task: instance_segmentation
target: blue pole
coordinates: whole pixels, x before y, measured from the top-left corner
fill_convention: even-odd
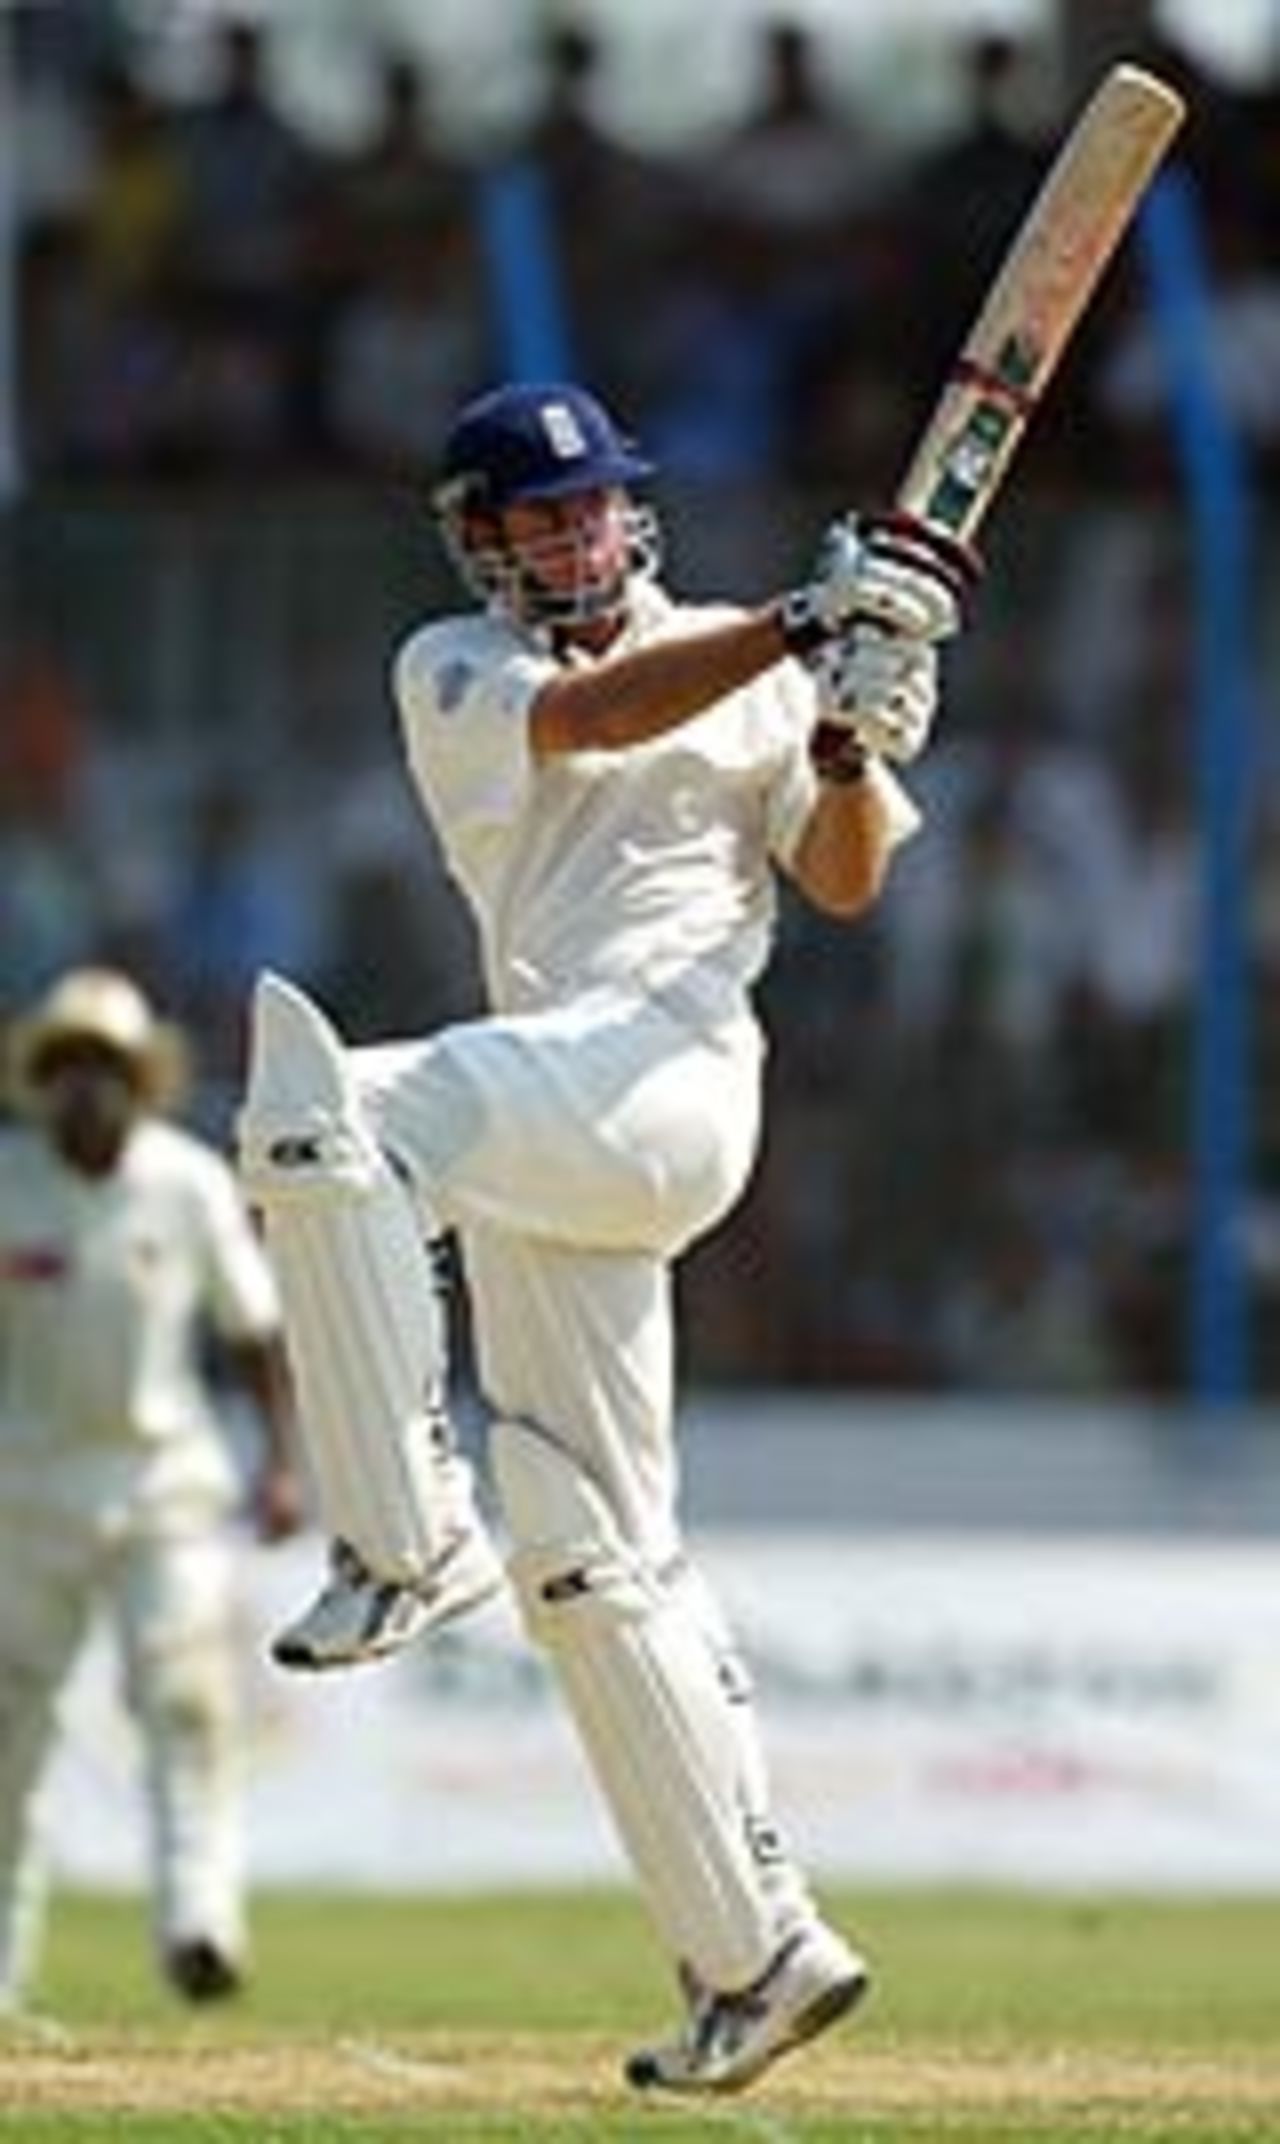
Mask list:
[[[1248,1279],[1244,1261],[1244,1210],[1249,1188],[1251,1138],[1247,899],[1250,792],[1254,773],[1250,639],[1251,540],[1247,467],[1241,440],[1216,390],[1210,360],[1209,287],[1195,194],[1187,174],[1176,168],[1160,178],[1140,218],[1139,236],[1171,387],[1171,416],[1191,514],[1195,567],[1195,770],[1202,836],[1200,978],[1194,1010],[1192,1121],[1195,1209],[1189,1318],[1191,1395],[1205,1407],[1219,1408],[1246,1398],[1250,1388]]]
[[[531,381],[565,378],[573,374],[570,330],[561,288],[554,222],[543,174],[532,159],[515,155],[488,168],[479,179],[478,202],[481,240],[486,256],[501,370],[508,379]]]
[[[0,512],[19,497],[22,478],[17,407],[18,279],[18,153],[14,138],[17,122],[17,102],[11,16],[0,0]]]

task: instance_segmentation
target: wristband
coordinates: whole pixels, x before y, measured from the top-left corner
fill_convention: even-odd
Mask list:
[[[810,761],[820,781],[833,786],[851,786],[863,780],[868,772],[869,756],[866,749],[849,729],[840,724],[820,721],[811,733],[809,745]]]
[[[812,592],[807,588],[799,588],[783,596],[775,607],[775,616],[787,653],[802,660],[810,658],[835,637],[818,612]]]

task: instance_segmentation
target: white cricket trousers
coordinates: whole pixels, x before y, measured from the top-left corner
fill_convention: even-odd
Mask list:
[[[376,1135],[419,1181],[440,1222],[458,1231],[467,1278],[479,1368],[487,1402],[498,1414],[540,1423],[578,1460],[605,1493],[624,1537],[658,1563],[675,1552],[674,1365],[670,1271],[673,1258],[734,1206],[750,1173],[759,1137],[762,1040],[747,1010],[709,1032],[698,1031],[659,1002],[601,990],[566,1008],[459,1024],[424,1042],[353,1050],[352,1069]]]
[[[814,1910],[804,1880],[774,1832],[754,1712],[713,1602],[683,1565],[677,1507],[672,1261],[732,1207],[757,1152],[762,1040],[749,1012],[705,1034],[659,1003],[603,993],[565,1010],[457,1027],[422,1045],[354,1053],[355,1081],[375,1135],[420,1184],[426,1206],[460,1232],[483,1395],[498,1419],[495,1472],[511,1537],[511,1572],[529,1629],[552,1663],[662,1942],[712,1986],[745,1986]]]
[[[38,1799],[57,1731],[57,1705],[96,1611],[107,1610],[119,1642],[125,1700],[142,1737],[157,1950],[190,1936],[207,1936],[234,1958],[243,1950],[244,1926],[237,1700],[234,1665],[230,1548],[217,1526],[188,1516],[171,1531],[130,1532],[111,1540],[93,1523],[76,1524],[64,1509],[43,1515],[28,1502],[0,1516],[0,2003],[19,1999],[37,1967],[43,1893]]]

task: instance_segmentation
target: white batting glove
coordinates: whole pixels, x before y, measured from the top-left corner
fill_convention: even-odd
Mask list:
[[[859,620],[874,620],[900,638],[929,643],[946,639],[958,630],[962,622],[956,569],[926,542],[884,524],[861,525],[850,516],[833,522],[823,537],[810,581],[783,601],[781,617],[784,634],[792,651],[812,660],[820,654],[823,643],[844,634]]]
[[[939,700],[939,664],[936,644],[931,639],[907,637],[869,621],[829,645],[812,660],[821,703],[821,729],[842,732],[864,751],[903,766],[917,757],[929,740]]]

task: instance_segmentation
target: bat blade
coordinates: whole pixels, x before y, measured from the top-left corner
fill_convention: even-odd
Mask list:
[[[1120,62],[1105,75],[1067,136],[1008,251],[917,445],[894,502],[896,513],[963,544],[970,541],[1003,480],[1009,461],[1058,361],[1184,117],[1184,101],[1169,85],[1140,67]]]

